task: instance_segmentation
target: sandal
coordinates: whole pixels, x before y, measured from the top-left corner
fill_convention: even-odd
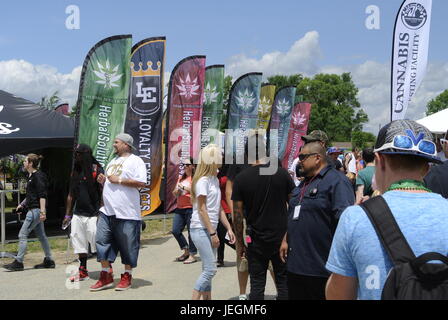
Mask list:
[[[187,264],[191,264],[196,262],[198,261],[194,258],[189,258],[187,259],[182,263]]]
[[[175,259],[175,262],[183,262],[189,258],[189,255],[184,255],[184,254],[180,256]]]

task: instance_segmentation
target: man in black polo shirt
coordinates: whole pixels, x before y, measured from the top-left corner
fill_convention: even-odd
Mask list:
[[[351,184],[343,174],[333,168],[327,163],[325,150],[319,142],[313,142],[305,145],[301,151],[299,165],[302,173],[305,178],[304,182],[294,190],[289,204],[287,233],[284,238],[280,250],[280,255],[282,260],[287,262],[289,300],[325,300],[325,285],[329,275],[325,267],[332,241],[340,215],[346,207],[354,204],[355,200]]]
[[[295,184],[287,171],[280,167],[272,174],[263,174],[270,165],[266,158],[259,157],[258,149],[266,151],[266,147],[262,139],[256,138],[257,144],[255,161],[252,166],[239,173],[234,182],[232,195],[234,215],[234,226],[237,240],[236,245],[238,256],[247,256],[251,286],[249,300],[263,300],[269,261],[272,261],[278,295],[276,299],[283,300],[288,299],[286,279],[286,264],[280,260],[279,249],[287,224],[287,202]],[[251,238],[243,240],[243,216],[247,222],[246,234]]]

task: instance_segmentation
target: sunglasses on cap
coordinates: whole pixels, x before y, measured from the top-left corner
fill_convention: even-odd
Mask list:
[[[432,141],[428,140],[420,140],[416,145],[411,137],[402,135],[396,135],[391,143],[387,143],[378,149],[375,149],[375,153],[389,149],[394,149],[408,151],[417,151],[417,152],[432,156],[436,156],[437,152],[436,144]]]
[[[443,144],[447,144],[448,142],[448,140],[446,139],[440,139],[440,143]]]

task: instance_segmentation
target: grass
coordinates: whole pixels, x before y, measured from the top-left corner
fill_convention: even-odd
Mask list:
[[[146,226],[145,230],[141,233],[141,240],[155,239],[169,235],[171,231],[172,225],[172,218],[167,218],[165,221],[165,228],[164,225],[164,220],[162,217],[161,219],[145,220]],[[67,238],[51,238],[49,242],[52,252],[65,252],[67,249]],[[28,243],[27,252],[30,253],[37,252],[41,252],[42,248],[40,243],[37,239],[36,241],[29,241]],[[5,252],[18,252],[18,243],[11,243],[5,245]]]

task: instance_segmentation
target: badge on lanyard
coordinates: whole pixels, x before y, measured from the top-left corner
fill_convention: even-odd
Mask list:
[[[300,213],[301,205],[297,205],[295,208],[293,218],[293,220],[298,220]]]

